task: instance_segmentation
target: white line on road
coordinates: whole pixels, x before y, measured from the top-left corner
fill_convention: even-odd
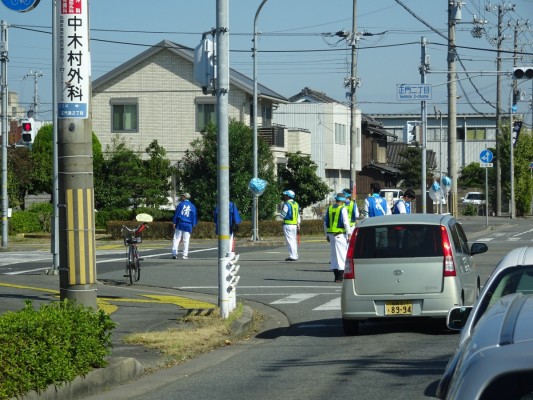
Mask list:
[[[321,311],[340,310],[341,308],[341,299],[342,298],[338,297],[318,307],[313,309],[313,311]]]
[[[305,294],[295,294],[282,298],[270,303],[271,304],[292,304],[299,303],[303,301],[316,296],[316,294],[307,294],[303,293]]]

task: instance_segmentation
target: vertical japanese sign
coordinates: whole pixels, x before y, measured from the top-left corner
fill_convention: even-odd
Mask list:
[[[91,68],[89,42],[88,0],[60,0],[57,8],[58,34],[59,41],[58,48],[57,82],[58,101],[58,118],[62,119],[69,118],[88,118]]]

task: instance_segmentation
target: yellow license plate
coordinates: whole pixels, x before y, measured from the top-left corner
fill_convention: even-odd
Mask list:
[[[385,315],[412,315],[412,302],[408,301],[386,301]]]

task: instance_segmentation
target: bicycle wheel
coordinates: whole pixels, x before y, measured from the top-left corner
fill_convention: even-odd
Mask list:
[[[129,278],[130,284],[133,284],[134,280],[134,271],[135,267],[134,256],[134,247],[130,245],[128,253],[127,270],[127,277]]]
[[[141,270],[140,261],[138,257],[137,258],[135,262],[135,273],[134,277],[135,281],[139,281],[140,279],[140,272]]]

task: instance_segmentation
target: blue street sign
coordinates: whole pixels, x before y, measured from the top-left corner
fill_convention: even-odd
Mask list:
[[[493,153],[489,150],[487,149],[480,152],[480,161],[483,163],[491,163],[493,159]]]
[[[40,0],[2,0],[2,2],[5,6],[14,11],[21,12],[26,12],[30,11],[36,7],[39,4]]]

